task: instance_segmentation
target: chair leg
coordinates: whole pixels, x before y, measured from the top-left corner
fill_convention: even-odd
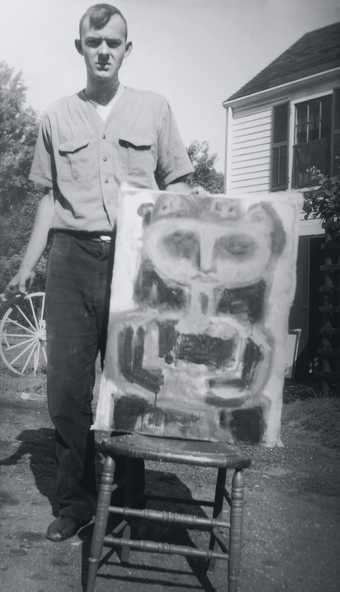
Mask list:
[[[243,493],[244,487],[242,470],[235,470],[232,481],[231,500],[230,523],[229,545],[229,549],[228,592],[237,592],[239,573],[240,569],[241,553],[242,520],[243,516]]]
[[[127,459],[126,468],[125,478],[124,493],[124,499],[123,503],[124,507],[133,507],[133,477],[134,479],[133,470],[133,464],[131,459]],[[127,563],[129,559],[130,553],[130,547],[127,545],[122,545],[121,550],[120,557],[122,563]],[[131,538],[131,525],[129,517],[122,532],[122,538],[129,539]]]
[[[219,468],[218,470],[213,510],[213,518],[216,519],[220,517],[222,513],[223,508],[224,496],[224,492],[226,477],[227,472],[225,468]],[[209,548],[210,551],[214,551],[215,548],[216,538],[213,532],[212,532],[210,537]],[[208,562],[207,569],[211,570],[214,569],[216,561],[212,559]]]
[[[106,531],[109,513],[109,507],[111,498],[113,478],[115,466],[115,462],[112,457],[107,456],[104,465],[100,485],[97,506],[94,528],[92,539],[89,561],[89,565],[86,592],[94,592],[95,588],[95,583],[99,561],[100,561],[103,545],[104,538]]]

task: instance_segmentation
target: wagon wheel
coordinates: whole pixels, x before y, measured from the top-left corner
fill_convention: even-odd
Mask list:
[[[19,299],[8,308],[3,317],[0,324],[0,354],[3,361],[7,367],[15,373],[21,375],[32,372],[35,374],[46,367],[47,358],[46,349],[46,333],[44,313],[45,313],[45,292],[36,292],[28,294],[21,299]]]

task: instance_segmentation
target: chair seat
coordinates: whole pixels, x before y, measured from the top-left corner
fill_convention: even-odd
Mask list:
[[[100,447],[105,454],[116,456],[125,456],[135,458],[141,458],[145,460],[152,460],[173,463],[188,464],[210,467],[229,468],[241,469],[249,467],[251,462],[249,458],[243,456],[239,450],[230,444],[222,442],[216,442],[197,440],[189,440],[151,436],[134,433],[132,434],[125,434],[113,435],[107,438],[100,443]]]

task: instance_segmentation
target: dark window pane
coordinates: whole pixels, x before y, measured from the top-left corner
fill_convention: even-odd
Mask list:
[[[308,141],[312,141],[320,139],[321,129],[321,113],[322,107],[320,99],[315,101],[311,101],[309,105],[309,110],[308,116],[309,114],[308,125],[309,129],[308,136]]]
[[[330,164],[330,142],[324,139],[315,142],[298,146],[299,145],[294,146],[293,163],[293,187],[298,188],[315,184],[315,170],[318,170],[326,175],[329,174]]]
[[[334,149],[333,164],[333,174],[336,175],[340,175],[340,133],[336,133],[335,135],[334,133],[334,144],[333,151]]]
[[[306,143],[307,141],[307,126],[305,122],[304,125],[298,126],[296,130],[296,143],[299,144]]]
[[[340,130],[340,88],[334,90],[334,129],[336,130]]]
[[[332,97],[328,96],[322,99],[321,106],[321,138],[327,138],[330,136],[331,126],[331,115]]]
[[[301,103],[296,106],[296,122],[295,131],[296,129],[295,138],[295,143],[299,144],[307,142],[307,103]]]
[[[311,142],[317,141],[324,138],[329,140],[331,123],[331,102],[332,98],[330,94],[329,96],[315,99],[297,104],[295,112],[295,144],[305,144]]]

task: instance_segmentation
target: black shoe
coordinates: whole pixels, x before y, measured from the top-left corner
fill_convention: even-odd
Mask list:
[[[60,542],[72,537],[82,528],[91,522],[91,520],[81,520],[70,517],[64,516],[60,516],[53,521],[48,527],[46,534],[46,538],[54,542]]]

